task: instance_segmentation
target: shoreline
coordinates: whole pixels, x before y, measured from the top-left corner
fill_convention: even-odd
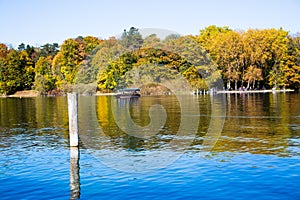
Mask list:
[[[255,90],[237,91],[224,91],[226,90],[219,91],[215,91],[214,95],[215,94],[235,94],[258,93],[280,93],[291,92],[295,92],[295,90],[291,89],[279,90],[275,90],[269,89],[271,90]],[[44,95],[40,95],[37,91],[31,90],[27,90],[29,91],[19,91],[14,94],[10,95],[0,95],[0,98],[30,98],[35,97],[42,96]],[[117,94],[115,93],[103,93],[97,92],[97,93],[90,95],[93,96],[114,96]],[[190,94],[193,95],[198,95],[193,93],[192,93]],[[53,96],[47,96],[46,94],[46,97],[53,97]],[[65,96],[63,95],[56,95],[59,96]],[[151,95],[145,95],[148,96],[153,96]],[[202,94],[198,94],[199,95],[204,95]]]
[[[217,94],[228,94],[243,93],[273,93],[284,92],[282,93],[289,92],[294,92],[296,91],[292,89],[276,90],[268,89],[270,90],[251,90],[239,91],[233,90],[235,91],[223,91],[225,90],[220,91],[216,91]]]
[[[42,96],[39,93],[39,92],[32,90],[26,90],[22,91],[18,91],[15,93],[11,95],[0,95],[0,98],[24,98],[28,97],[29,98],[33,97]]]

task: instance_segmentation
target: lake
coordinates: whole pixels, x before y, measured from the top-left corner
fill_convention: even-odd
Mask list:
[[[79,106],[80,149],[69,148],[67,97],[5,98],[0,98],[0,199],[255,199],[300,199],[300,93],[264,93],[259,94],[234,94],[187,96],[145,96],[135,99],[117,99],[111,96],[79,96]]]

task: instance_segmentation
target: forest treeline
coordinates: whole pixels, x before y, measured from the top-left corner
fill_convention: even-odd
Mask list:
[[[111,37],[105,40],[91,36],[66,39],[61,45],[56,43],[43,45],[38,47],[20,44],[17,49],[11,48],[4,44],[0,44],[0,94],[5,95],[11,94],[17,91],[34,89],[42,94],[61,94],[71,91],[75,83],[97,83],[97,90],[103,92],[110,92],[122,87],[126,87],[133,83],[130,77],[134,76],[134,72],[138,69],[143,72],[153,74],[152,79],[172,79],[179,73],[187,80],[194,89],[208,89],[207,79],[214,81],[220,73],[224,82],[224,89],[232,89],[237,90],[240,86],[250,89],[273,88],[285,88],[300,89],[300,36],[292,36],[282,29],[250,29],[246,31],[239,31],[233,30],[228,27],[218,27],[213,25],[201,30],[197,36],[190,35],[186,36],[170,35],[163,40],[153,34],[143,38],[138,29],[133,27],[124,31],[120,38]],[[140,73],[138,78],[141,83],[145,83],[149,77]],[[168,69],[167,74],[164,69]]]

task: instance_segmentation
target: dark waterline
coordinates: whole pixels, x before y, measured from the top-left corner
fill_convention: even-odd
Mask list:
[[[218,112],[222,107],[216,97],[204,96],[186,96],[186,101],[198,102],[200,114],[195,114],[192,107],[184,105],[187,112],[180,111],[182,105],[175,96],[142,97],[134,101],[117,101],[109,97],[79,97],[79,120],[81,143],[79,160],[70,159],[70,149],[68,145],[68,118],[66,97],[8,98],[0,98],[0,199],[167,199],[300,199],[300,93],[281,93],[279,94],[234,94],[221,96],[226,100],[226,113]],[[142,137],[141,132],[134,133],[116,123],[114,114],[120,113],[127,105],[132,121],[143,128],[150,123],[149,110],[157,103],[165,108],[167,118],[156,134],[151,137]],[[221,123],[222,130],[210,152],[205,152],[204,144],[210,128],[216,128],[214,122]],[[177,135],[181,121],[185,118],[189,118],[184,129],[186,135]],[[162,122],[160,111],[154,111],[152,117]],[[192,137],[192,141],[187,147],[180,142]],[[197,121],[198,127],[194,134],[192,128]],[[169,144],[173,141],[177,141],[172,149]],[[126,118],[119,116],[121,121],[128,122]]]

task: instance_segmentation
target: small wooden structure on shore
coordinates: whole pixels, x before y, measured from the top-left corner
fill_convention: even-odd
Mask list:
[[[272,90],[246,90],[236,91],[238,90],[232,91],[216,91],[217,95],[218,94],[230,93],[228,94],[236,93],[270,93],[285,92],[294,92],[294,90],[290,89],[276,90],[270,89]]]
[[[284,92],[282,93],[289,92],[294,92],[294,90],[292,89],[287,89],[277,90],[273,89],[265,90],[217,90],[214,88],[213,88],[209,90],[197,90],[192,93],[196,95],[207,94],[234,94],[251,93],[273,93]]]

